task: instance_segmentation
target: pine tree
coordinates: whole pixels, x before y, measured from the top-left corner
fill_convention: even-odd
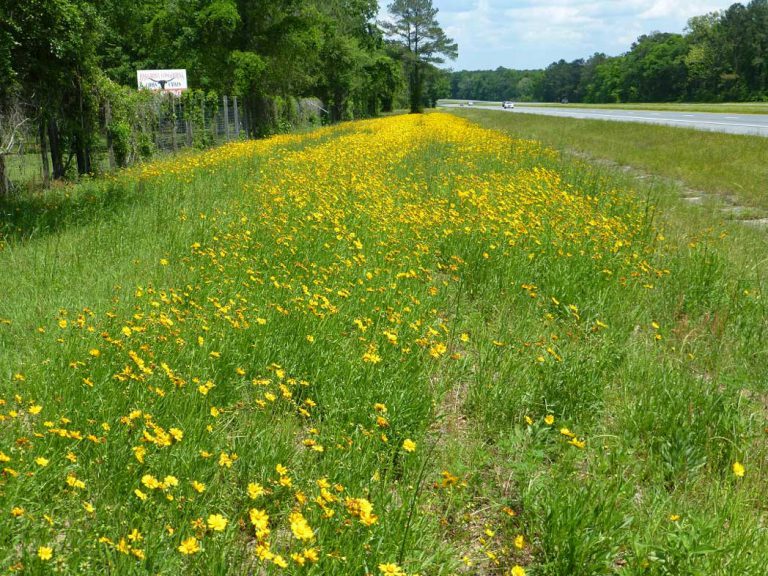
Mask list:
[[[410,106],[412,114],[423,111],[423,102],[425,67],[431,64],[444,63],[444,57],[453,60],[458,56],[458,46],[442,29],[436,19],[438,11],[432,4],[432,0],[396,0],[387,7],[392,17],[392,21],[381,21],[380,25],[387,36],[402,46],[408,77],[410,92]]]

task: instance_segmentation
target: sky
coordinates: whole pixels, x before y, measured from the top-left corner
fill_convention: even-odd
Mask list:
[[[596,52],[602,52],[612,56],[628,51],[632,43],[638,36],[654,31],[682,33],[690,17],[729,7],[735,0],[724,1],[652,0],[606,0],[599,2],[581,0],[433,0],[433,4],[439,11],[437,18],[443,29],[459,44],[459,59],[445,64],[455,70],[495,69],[500,66],[517,69],[543,68],[561,58],[568,61],[588,57]]]

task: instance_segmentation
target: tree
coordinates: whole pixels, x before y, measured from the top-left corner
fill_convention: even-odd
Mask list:
[[[536,95],[542,100],[546,102],[557,102],[565,100],[571,102],[576,102],[580,101],[579,86],[581,79],[581,73],[585,63],[582,59],[575,60],[571,63],[561,60],[547,67],[538,88],[539,94]]]
[[[23,2],[0,0],[0,29],[3,35],[11,38],[10,59],[20,99],[28,103],[39,124],[40,143],[45,148],[46,132],[49,140],[55,178],[64,177],[67,162],[63,161],[64,147],[69,148],[69,159],[76,157],[79,174],[91,172],[91,149],[95,109],[92,87],[97,73],[96,47],[100,45],[103,29],[103,22],[94,6],[86,0],[30,0]]]
[[[626,80],[630,85],[628,97],[628,101],[645,102],[664,102],[680,100],[684,95],[687,83],[687,70],[685,64],[685,58],[690,48],[685,38],[678,34],[654,32],[650,34],[640,36],[625,57],[625,62],[627,67]]]
[[[403,47],[404,62],[406,67],[410,92],[410,108],[412,113],[420,113],[423,109],[423,98],[425,70],[428,65],[445,63],[444,57],[454,60],[458,55],[458,45],[445,34],[436,19],[438,11],[432,4],[432,0],[396,0],[387,7],[394,20],[379,22],[385,34]]]

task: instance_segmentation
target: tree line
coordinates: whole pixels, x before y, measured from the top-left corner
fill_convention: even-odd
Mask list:
[[[683,34],[655,32],[640,36],[626,53],[612,58],[601,53],[569,62],[563,60],[553,63],[543,70],[521,71],[502,68],[492,71],[463,71],[453,73],[451,79],[451,97],[460,99],[507,100],[558,102],[562,101],[594,103],[768,101],[768,0],[752,0],[747,4],[735,3],[727,9],[692,18]]]
[[[280,115],[289,100],[305,97],[320,98],[328,122],[374,115],[409,105],[414,112],[448,94],[448,76],[434,65],[456,55],[456,45],[441,32],[431,0],[397,0],[389,6],[390,20],[376,23],[379,6],[374,0],[0,0],[0,120],[21,108],[36,127],[46,166],[50,156],[52,178],[64,177],[67,162],[75,160],[79,174],[92,172],[91,152],[107,107],[109,133],[117,138],[141,102],[136,89],[136,70],[187,68],[189,85],[203,92],[237,96],[251,137],[268,135],[280,130]]]

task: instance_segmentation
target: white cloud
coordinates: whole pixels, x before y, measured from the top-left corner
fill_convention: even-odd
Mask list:
[[[448,35],[458,42],[460,57],[452,66],[456,69],[487,69],[502,66],[514,68],[532,68],[543,67],[560,58],[571,60],[600,52],[618,54],[628,50],[632,41],[642,34],[654,31],[682,32],[689,17],[727,8],[734,1],[608,0],[598,2],[583,0],[434,0],[433,4],[439,9],[438,19]]]

